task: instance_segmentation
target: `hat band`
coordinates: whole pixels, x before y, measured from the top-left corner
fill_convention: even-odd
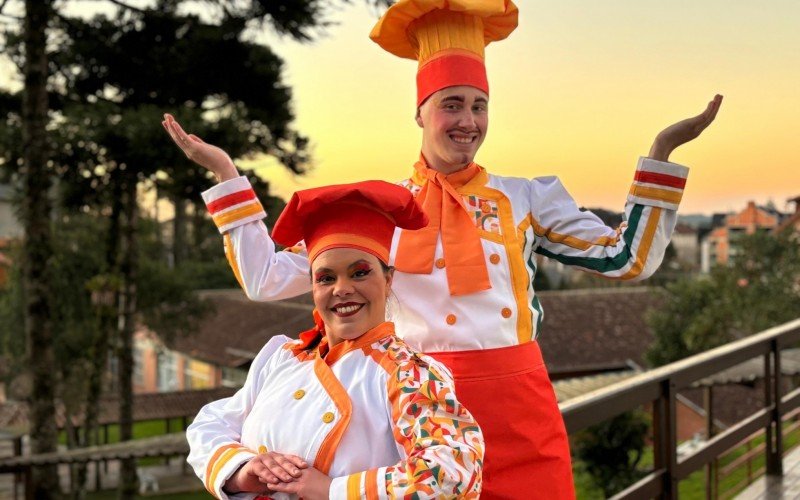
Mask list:
[[[489,90],[488,81],[484,62],[476,55],[461,50],[449,50],[439,55],[435,56],[419,68],[417,75],[417,106],[419,106],[434,93],[442,89],[453,86],[464,85],[470,86],[480,89],[488,94]]]
[[[315,241],[313,241],[308,249],[309,253],[309,262],[313,262],[321,253],[327,250],[335,248],[352,248],[364,251],[373,255],[386,264],[388,264],[389,258],[389,248],[375,240],[370,238],[354,234],[342,233],[336,234],[329,234]]]

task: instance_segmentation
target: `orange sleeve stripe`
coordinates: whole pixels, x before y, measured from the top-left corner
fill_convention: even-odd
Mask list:
[[[253,203],[248,205],[217,216],[213,216],[213,221],[218,227],[222,227],[226,225],[249,216],[257,214],[263,211],[261,203],[257,200]]]
[[[653,207],[648,219],[647,224],[638,248],[636,260],[630,270],[620,278],[626,281],[640,275],[645,266],[649,255],[650,248],[654,239],[654,236],[658,227],[662,209],[659,207]]]
[[[633,185],[630,190],[630,195],[676,204],[680,203],[683,193],[682,191],[673,191],[662,189]]]
[[[244,289],[244,286],[239,267],[236,258],[232,240],[229,234],[224,234],[224,252],[227,260],[232,270],[237,281],[242,289]]]
[[[367,500],[378,500],[379,498],[378,490],[377,473],[377,469],[371,469],[366,472],[365,484],[366,494]]]
[[[227,450],[232,448],[242,446],[238,444],[230,444],[222,446],[216,450],[207,464],[206,473],[205,475],[207,488],[208,488],[209,481],[208,480],[212,472],[215,463],[222,454]]]
[[[220,470],[231,457],[238,453],[243,446],[236,444],[231,444],[219,448],[214,454],[207,467],[206,482],[206,487],[210,492],[214,493],[214,485]]]

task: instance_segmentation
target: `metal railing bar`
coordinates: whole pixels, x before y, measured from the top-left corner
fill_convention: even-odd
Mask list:
[[[737,424],[716,435],[697,451],[679,462],[677,469],[677,475],[679,479],[683,479],[706,464],[712,461],[725,451],[736,446],[755,432],[763,428],[769,423],[772,410],[772,407],[763,409]]]
[[[561,405],[562,413],[568,434],[572,434],[624,412],[651,402],[660,396],[661,391],[659,383],[648,380],[640,384],[625,384],[633,379],[628,379],[601,390],[603,394],[596,397],[584,398],[580,396],[572,399]],[[614,390],[616,386],[620,386],[618,390]]]
[[[655,470],[651,473],[622,491],[611,497],[611,500],[630,500],[649,499],[660,496],[663,492],[662,487],[666,470],[664,469]]]
[[[671,364],[648,371],[608,387],[568,400],[560,405],[568,431],[571,433],[615,415],[656,399],[659,394],[659,384],[670,378],[678,389],[687,387],[696,380],[703,378],[757,356],[765,354],[770,351],[772,341],[783,336],[800,336],[800,318],[752,336],[730,343]],[[585,414],[589,414],[594,417],[588,420]]]
[[[781,398],[782,406],[783,404],[784,413],[787,413],[800,407],[800,388],[797,388],[787,394]]]

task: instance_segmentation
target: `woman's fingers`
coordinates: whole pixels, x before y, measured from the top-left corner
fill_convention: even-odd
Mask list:
[[[272,474],[282,481],[287,482],[292,480],[295,473],[299,473],[299,470],[288,462],[282,455],[275,453],[267,453],[262,460],[263,462]]]
[[[294,455],[285,455],[283,456],[298,468],[300,469],[304,469],[308,467],[309,465],[307,462],[298,456]]]
[[[284,455],[278,455],[275,459],[278,464],[283,468],[283,470],[295,477],[300,477],[301,473],[300,469],[291,461]]]

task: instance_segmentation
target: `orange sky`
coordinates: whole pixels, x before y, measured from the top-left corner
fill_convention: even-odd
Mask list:
[[[507,40],[487,47],[487,63],[491,85],[490,128],[476,161],[498,174],[528,177],[558,174],[580,205],[621,210],[638,155],[646,155],[654,136],[665,126],[701,111],[717,91],[726,98],[716,122],[698,140],[677,150],[670,159],[692,167],[681,213],[741,210],[749,198],[763,204],[770,199],[786,211],[785,199],[800,192],[800,0],[772,0],[758,3],[745,0],[672,0],[659,2],[638,0],[519,0],[520,26]],[[285,81],[294,89],[295,127],[312,139],[315,167],[308,176],[293,178],[267,157],[243,160],[238,163],[257,167],[281,196],[288,197],[295,189],[374,178],[397,180],[407,177],[418,152],[421,134],[413,120],[415,63],[390,56],[367,38],[377,16],[360,0],[354,0],[349,7],[339,8],[328,17],[337,24],[319,41],[307,45],[263,33],[263,40],[286,60]],[[70,3],[77,11],[97,10],[96,2]],[[9,74],[11,68],[0,60],[0,72]]]
[[[800,194],[800,1],[776,0],[759,5],[742,0],[720,0],[652,2],[637,0],[606,0],[602,2],[520,0],[520,27],[506,40],[486,48],[491,90],[490,132],[476,160],[496,174],[529,177],[557,174],[580,204],[621,210],[638,155],[646,155],[657,132],[675,121],[700,112],[716,91],[726,96],[717,121],[698,140],[673,152],[671,160],[692,167],[681,213],[739,210],[749,198],[763,204],[770,198],[782,209],[786,198]],[[294,179],[267,159],[239,162],[254,167],[271,181],[278,195],[289,196],[295,189],[373,178],[396,180],[406,177],[419,151],[420,132],[413,120],[415,63],[386,54],[366,36],[377,18],[371,10],[358,3],[330,14],[337,23],[322,40],[305,45],[264,35],[275,51],[286,59],[286,81],[293,87],[297,128],[313,140],[315,164],[312,174]]]

